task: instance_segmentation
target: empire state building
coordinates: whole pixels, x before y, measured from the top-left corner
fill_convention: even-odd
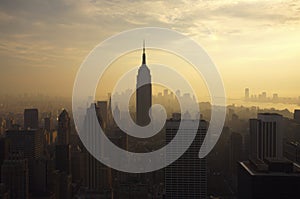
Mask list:
[[[149,124],[150,120],[149,111],[152,104],[152,93],[151,76],[150,71],[146,64],[145,44],[143,45],[142,64],[138,71],[136,88],[136,120],[137,124],[141,126],[145,126]]]

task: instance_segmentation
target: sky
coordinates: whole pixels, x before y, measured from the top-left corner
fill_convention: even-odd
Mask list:
[[[207,52],[218,68],[224,82],[227,98],[242,98],[245,87],[250,88],[250,94],[257,94],[266,91],[270,97],[274,92],[282,96],[300,97],[300,53],[300,1],[296,0],[243,0],[239,1],[229,0],[209,0],[191,1],[187,0],[171,1],[149,1],[127,0],[118,1],[76,0],[0,0],[0,94],[40,93],[50,95],[70,97],[77,71],[85,58],[94,47],[107,38],[117,33],[135,28],[148,27],[158,27],[174,29],[197,41]],[[136,63],[140,64],[139,54]]]

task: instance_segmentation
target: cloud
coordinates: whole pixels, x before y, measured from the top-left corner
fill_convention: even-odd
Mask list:
[[[91,49],[103,40],[112,35],[129,29],[147,26],[155,26],[175,29],[198,40],[221,60],[228,60],[239,52],[249,51],[256,52],[258,57],[267,50],[265,46],[275,47],[280,50],[274,41],[282,41],[283,36],[292,35],[293,39],[284,42],[298,41],[295,37],[300,30],[300,2],[296,0],[281,1],[277,0],[254,0],[250,1],[220,0],[203,0],[199,1],[189,0],[168,1],[157,0],[151,1],[129,0],[120,1],[90,0],[13,0],[0,0],[0,55],[2,62],[0,66],[1,71],[10,71],[18,72],[21,67],[25,69],[35,67],[54,68],[66,74],[72,66],[72,71],[76,71],[81,62]],[[249,53],[244,53],[240,56],[249,56]]]

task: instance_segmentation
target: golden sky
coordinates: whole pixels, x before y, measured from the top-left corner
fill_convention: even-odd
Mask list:
[[[35,0],[0,0],[0,60],[0,94],[11,93],[38,93],[70,97],[76,73],[82,61],[95,46],[108,37],[120,32],[134,28],[153,26],[173,29],[193,38],[205,49],[218,68],[223,78],[227,96],[231,98],[240,98],[243,94],[245,87],[250,87],[250,92],[258,94],[263,91],[267,91],[269,96],[276,91],[281,96],[288,96],[295,97],[300,96],[300,1],[296,0],[261,0],[235,1],[231,0],[173,1],[150,1],[126,0],[122,1],[72,0],[49,0],[45,1]],[[140,56],[135,63],[140,65]]]

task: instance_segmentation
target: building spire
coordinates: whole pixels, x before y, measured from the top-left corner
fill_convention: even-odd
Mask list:
[[[146,64],[146,60],[145,47],[145,40],[143,40],[143,49],[142,60],[142,64]]]

